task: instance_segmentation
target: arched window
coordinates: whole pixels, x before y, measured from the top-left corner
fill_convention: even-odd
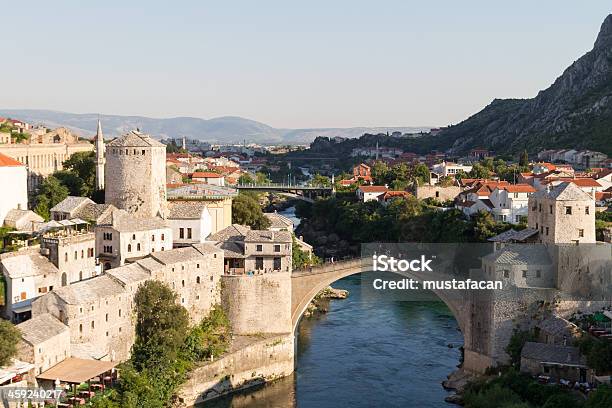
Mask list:
[[[196,280],[197,284],[200,284],[201,280],[199,276],[197,276]]]
[[[66,286],[67,284],[67,276],[65,272],[63,274],[62,272],[61,280],[61,284],[62,286]]]
[[[139,243],[137,243],[137,251],[140,251],[141,249],[141,244]]]
[[[127,249],[128,252],[131,252],[132,248],[131,244],[128,244]]]
[[[182,280],[182,287],[185,287],[185,282],[186,281]]]
[[[81,270],[79,273],[79,280],[80,282],[83,278],[83,273]]]

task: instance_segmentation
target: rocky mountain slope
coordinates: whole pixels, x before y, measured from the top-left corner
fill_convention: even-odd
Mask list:
[[[497,152],[513,153],[527,149],[532,152],[545,148],[554,148],[573,147],[596,150],[612,155],[612,15],[608,15],[603,24],[593,48],[564,71],[549,88],[539,92],[535,99],[517,99],[495,100],[481,111],[462,122],[445,130],[439,134],[437,142],[440,148],[451,148],[455,152],[463,153],[473,147],[487,147]]]

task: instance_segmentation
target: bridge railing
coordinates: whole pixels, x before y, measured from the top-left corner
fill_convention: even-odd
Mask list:
[[[304,190],[331,190],[333,187],[319,186],[313,186],[296,184],[276,183],[265,183],[263,184],[250,183],[246,184],[240,184],[236,185],[236,188],[251,189],[259,189],[257,188],[266,189],[281,189]]]
[[[337,261],[330,261],[320,264],[297,269],[293,271],[293,276],[299,276],[332,272],[342,270],[355,268],[361,266],[363,258],[357,257],[353,258],[345,259]]]

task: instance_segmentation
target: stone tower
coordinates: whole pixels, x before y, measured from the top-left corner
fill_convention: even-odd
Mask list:
[[[104,140],[101,125],[100,119],[98,119],[97,126],[97,130],[95,138],[96,164],[96,190],[103,190],[105,187],[105,178],[104,174],[105,158],[105,151]]]
[[[106,153],[105,202],[125,210],[138,217],[166,217],[166,172],[165,166],[166,146],[137,130],[128,133],[108,143]]]

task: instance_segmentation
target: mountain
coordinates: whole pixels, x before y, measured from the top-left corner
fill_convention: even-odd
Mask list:
[[[207,120],[199,118],[188,117],[165,118],[161,119],[138,116],[130,116],[87,114],[78,114],[46,110],[0,109],[0,116],[14,118],[35,124],[43,124],[51,128],[63,126],[71,129],[82,136],[89,136],[95,134],[98,118],[101,119],[105,136],[117,136],[132,129],[139,128],[158,138],[172,138],[185,136],[190,139],[196,139],[209,142],[222,142],[226,143],[237,142],[274,143],[302,144],[311,142],[318,136],[325,136],[358,137],[365,133],[373,133],[398,131],[405,133],[427,131],[430,127],[373,127],[302,129],[278,129],[259,122],[239,117],[230,116],[215,118]]]
[[[496,99],[482,110],[460,123],[444,130],[437,137],[437,144],[442,148],[448,148],[457,153],[463,153],[472,148],[485,147],[500,153],[515,153],[526,149],[532,152],[545,148],[567,148],[571,147],[601,151],[612,156],[612,15],[608,15],[603,23],[593,49],[576,61],[548,88],[539,92],[537,96],[531,99]]]

